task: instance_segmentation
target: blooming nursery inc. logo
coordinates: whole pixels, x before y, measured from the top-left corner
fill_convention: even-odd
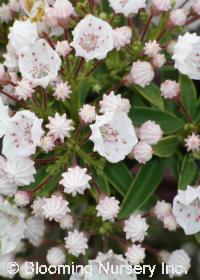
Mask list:
[[[200,0],[59,0],[10,0],[0,2],[0,155],[0,278],[5,279],[52,279],[52,274],[59,279],[81,280],[92,279],[119,280],[156,279],[178,277],[182,279],[199,279],[198,262],[200,235],[200,172],[199,168],[200,154],[200,100],[198,94],[200,75],[200,38],[198,31],[200,16]]]

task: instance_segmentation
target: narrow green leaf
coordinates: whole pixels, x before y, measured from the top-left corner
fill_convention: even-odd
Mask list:
[[[129,190],[129,191],[125,197],[121,207],[120,218],[125,218],[135,211],[140,209],[149,199],[152,195],[160,183],[163,177],[164,169],[159,159],[154,158],[154,159],[149,162],[140,168],[140,170],[137,176],[131,186]]]
[[[159,143],[153,146],[153,148],[154,154],[160,157],[171,157],[176,151],[176,150],[178,143],[177,137],[173,136],[169,136],[164,138],[163,138]]]
[[[145,121],[149,120],[153,120],[160,125],[165,134],[170,134],[178,131],[184,128],[184,121],[173,114],[168,112],[162,111],[156,109],[143,107],[133,107],[131,110],[129,115],[132,120],[134,125],[138,126],[142,125]]]
[[[141,87],[136,85],[133,87],[133,91],[139,93],[141,95],[148,101],[156,107],[162,110],[164,109],[164,104],[163,99],[160,94],[160,90],[159,89],[155,84],[152,83],[148,86],[147,86],[144,88]]]
[[[97,183],[101,191],[102,192],[108,194],[106,195],[110,195],[110,192],[109,183],[106,177],[106,176],[103,175],[99,176],[93,173],[93,174],[95,177]]]
[[[178,184],[178,188],[184,190],[187,186],[188,185],[193,184],[197,178],[199,173],[199,169],[197,165],[193,159],[186,155],[183,160],[180,172]]]
[[[129,170],[124,163],[121,162],[116,164],[107,163],[104,170],[106,176],[111,185],[116,188],[117,191],[123,196],[125,196],[131,185],[133,180],[133,177]]]
[[[180,74],[179,78],[180,88],[180,97],[183,104],[190,116],[193,118],[195,117],[197,109],[197,103],[198,105],[197,98],[197,94],[195,86],[193,81],[188,77]]]

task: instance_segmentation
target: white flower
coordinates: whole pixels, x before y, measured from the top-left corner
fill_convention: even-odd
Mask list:
[[[170,23],[171,23],[175,26],[183,26],[185,23],[187,18],[187,14],[185,13],[184,9],[178,9],[171,11],[170,16]]]
[[[15,49],[17,53],[23,48],[26,47],[30,46],[31,44],[35,44],[35,43],[38,38],[37,27],[36,23],[32,23],[30,20],[22,21],[17,20],[13,23],[15,24],[10,28],[10,32],[8,36],[11,46]]]
[[[56,79],[61,66],[61,60],[56,51],[55,51],[47,44],[45,40],[40,39],[33,45],[29,47],[21,48],[19,56],[19,69],[21,73],[23,78],[30,81],[34,86],[41,86],[44,88],[48,87],[49,82]]]
[[[192,8],[193,12],[194,12],[198,15],[200,15],[200,0],[195,0],[195,1],[192,6]]]
[[[68,250],[69,254],[73,254],[72,255],[77,257],[81,254],[85,255],[86,248],[87,250],[88,248],[88,243],[87,245],[88,240],[82,232],[78,232],[77,230],[72,231],[69,232],[67,237],[65,239],[65,248]]]
[[[153,66],[159,68],[164,67],[162,66],[166,63],[166,59],[164,54],[158,54],[154,56],[152,60],[152,62]]]
[[[132,265],[138,265],[144,261],[145,257],[145,250],[142,246],[138,244],[138,245],[133,244],[131,247],[129,247],[125,255],[127,259],[130,263]]]
[[[200,150],[200,136],[194,133],[192,133],[192,134],[188,136],[189,137],[185,139],[185,146],[187,147],[187,151],[190,151],[195,152]]]
[[[64,101],[69,98],[72,92],[70,85],[69,86],[68,82],[64,82],[60,81],[62,82],[57,83],[55,89],[54,87],[54,91],[53,96],[55,96],[57,100],[61,100]]]
[[[68,171],[62,174],[63,179],[60,182],[60,184],[64,186],[64,192],[72,194],[72,196],[76,196],[77,193],[82,194],[83,194],[86,189],[90,187],[89,182],[91,179],[91,175],[90,177],[87,173],[86,174],[87,170],[86,168],[80,168],[79,166],[75,166],[77,167],[69,168]]]
[[[4,278],[2,279],[9,278],[7,279],[12,279],[16,276],[13,274],[9,273],[8,268],[9,263],[14,262],[15,260],[15,256],[12,252],[11,254],[7,254],[2,256],[0,256],[0,276]]]
[[[48,134],[54,137],[54,140],[60,139],[62,143],[63,141],[64,143],[64,138],[70,136],[70,131],[74,129],[74,128],[72,125],[72,120],[68,119],[67,120],[66,114],[60,115],[57,112],[54,117],[49,117],[49,124],[48,124],[45,126],[49,129],[49,133]]]
[[[6,47],[7,52],[4,54],[3,55],[5,61],[4,62],[4,66],[6,66],[7,67],[9,71],[18,71],[18,52],[17,54],[15,50],[11,45],[9,41]]]
[[[0,250],[0,256],[3,255],[7,254],[15,250],[23,237],[24,237],[24,229],[25,225],[24,220],[24,213],[6,201],[4,201],[0,206],[0,245],[1,243]]]
[[[155,206],[154,210],[155,216],[156,214],[156,217],[162,221],[163,221],[164,217],[169,215],[170,214],[172,209],[171,204],[164,201],[158,201]]]
[[[128,113],[131,107],[129,100],[125,98],[122,98],[120,94],[115,95],[113,91],[108,94],[109,95],[104,94],[103,97],[102,101],[99,102],[100,106],[100,111],[101,113],[112,112],[123,112]]]
[[[141,140],[150,145],[154,145],[158,143],[161,139],[163,135],[163,131],[161,130],[160,126],[153,121],[149,120],[150,121],[147,121],[141,126],[139,136]]]
[[[109,161],[113,163],[119,162],[125,158],[131,151],[138,141],[137,137],[136,137],[134,128],[131,121],[125,112],[115,112],[111,113],[107,112],[102,116],[96,116],[96,120],[95,124],[89,126],[92,130],[92,134],[90,138],[94,143],[94,151],[97,151],[100,155],[104,157]]]
[[[47,154],[50,150],[51,151],[54,149],[55,145],[53,136],[51,136],[47,135],[47,136],[42,137],[40,143],[40,145],[39,145],[43,151],[45,151]]]
[[[21,279],[25,279],[27,280],[31,279],[35,276],[35,272],[34,270],[32,271],[28,270],[27,267],[27,262],[23,262],[25,263],[20,264],[19,275]]]
[[[114,197],[106,197],[102,199],[101,198],[96,208],[97,212],[97,217],[102,217],[103,221],[109,220],[113,222],[116,217],[117,219],[117,216],[119,212],[120,209],[119,204],[120,202]]]
[[[60,220],[60,225],[61,229],[68,229],[72,228],[73,224],[74,220],[73,222],[73,217],[69,214],[68,213],[65,217]]]
[[[0,22],[5,22],[7,23],[13,19],[12,14],[10,8],[8,4],[3,3],[0,7]]]
[[[190,235],[198,233],[200,230],[200,187],[195,188],[190,186],[188,186],[186,190],[179,190],[177,195],[175,197],[173,203],[173,213],[176,219],[177,224],[181,226],[184,230],[186,235]]]
[[[190,77],[191,79],[198,80],[200,79],[200,68],[199,64],[200,50],[200,36],[197,36],[194,32],[193,34],[187,33],[182,36],[179,36],[176,44],[174,47],[174,54],[172,58],[175,60],[175,68],[179,70],[181,73],[186,75]]]
[[[11,181],[5,171],[6,164],[6,160],[1,156],[0,157],[0,195],[9,196],[13,196],[17,191],[17,184]]]
[[[64,57],[68,55],[71,51],[72,50],[68,42],[69,41],[64,40],[66,41],[57,41],[56,47],[56,51],[59,55]]]
[[[156,9],[161,12],[165,12],[171,9],[172,5],[172,0],[153,0],[153,4]]]
[[[150,160],[151,160],[153,155],[153,151],[152,147],[148,144],[142,141],[140,141],[133,149],[131,153],[131,157],[132,155],[134,159],[135,159],[140,163],[144,164]]]
[[[149,62],[143,61],[137,61],[132,64],[131,72],[130,72],[133,82],[138,85],[142,87],[144,87],[150,84],[150,83],[154,78],[154,71],[152,66]]]
[[[41,244],[43,240],[45,230],[45,226],[44,221],[43,219],[39,217],[31,216],[26,221],[25,234],[25,238],[27,238],[32,245],[36,247],[39,247]]]
[[[15,160],[16,157],[24,157],[29,156],[35,153],[37,144],[39,146],[40,139],[43,134],[42,125],[43,120],[36,117],[34,113],[26,110],[17,112],[12,118],[7,118],[4,114],[1,119],[1,114],[0,117],[0,132],[2,127],[3,135],[5,135],[3,139],[3,148],[2,152],[7,158]]]
[[[15,93],[14,93],[18,98],[18,99],[22,100],[20,99],[27,100],[29,98],[31,98],[33,93],[34,93],[34,89],[31,86],[30,82],[25,80],[21,80],[21,81],[16,84],[18,84],[15,88]]]
[[[114,9],[115,13],[121,13],[128,17],[132,16],[133,14],[137,14],[139,10],[139,9],[147,7],[146,6],[146,0],[133,0],[135,1],[129,0],[109,0],[110,6]]]
[[[37,217],[41,217],[42,219],[43,215],[43,207],[45,200],[45,198],[42,198],[38,196],[39,197],[36,197],[31,206],[32,210],[32,213]]]
[[[59,25],[63,27],[66,27],[70,18],[75,12],[73,7],[70,1],[66,0],[56,0],[53,7],[55,15]]]
[[[171,99],[175,98],[179,96],[180,88],[180,84],[175,81],[169,80],[167,80],[161,84],[161,96],[162,96],[166,99]]]
[[[142,242],[147,234],[147,231],[149,227],[146,222],[146,219],[141,217],[140,213],[139,215],[133,216],[135,215],[130,216],[130,218],[129,219],[125,221],[124,231],[126,234],[126,239],[131,239],[131,240],[133,243],[137,241],[140,242]]]
[[[105,58],[107,55],[107,53],[113,49],[113,34],[112,27],[106,22],[99,18],[95,17],[91,15],[88,15],[78,23],[73,32],[73,37],[74,35],[73,42],[70,44],[75,48],[76,56],[80,56],[85,58],[87,62],[88,61],[96,58],[100,60]]]
[[[166,215],[163,220],[164,226],[164,228],[168,229],[170,231],[176,231],[177,227],[177,224],[174,216],[172,215],[174,214],[168,214],[170,215]]]
[[[122,255],[118,255],[116,254],[111,250],[108,251],[108,252],[104,254],[99,252],[96,259],[94,260],[90,260],[88,264],[92,269],[92,280],[93,279],[117,280],[119,279],[132,280],[136,280],[137,278],[136,274],[132,271],[127,271],[127,267],[131,266],[130,265],[127,261]],[[116,273],[116,274],[113,273],[112,268],[116,268],[116,272],[119,267],[121,268],[120,275]],[[87,279],[91,278],[91,277],[87,277],[87,275],[83,275],[83,279],[81,278],[77,278],[81,280],[86,279]],[[102,268],[101,272],[99,268],[101,266],[101,267],[105,267],[108,269],[104,270]],[[73,278],[70,278],[70,280],[73,280]],[[75,277],[74,280],[76,279]]]
[[[59,247],[52,247],[54,248],[50,248],[47,253],[46,259],[47,259],[48,264],[56,266],[61,265],[65,263],[65,258],[66,258],[63,250]]]
[[[22,191],[18,191],[15,195],[15,196],[14,200],[16,205],[19,207],[23,207],[27,206],[30,202],[30,194],[28,192]]]
[[[84,121],[86,123],[91,123],[95,120],[96,116],[95,107],[88,104],[84,104],[82,108],[80,108],[79,115],[82,121]]]
[[[53,219],[57,222],[58,222],[65,217],[66,214],[70,212],[70,208],[69,210],[68,205],[69,203],[60,196],[57,196],[53,195],[50,198],[46,198],[44,201],[43,209],[43,213],[46,219],[49,219],[51,222]]]
[[[132,29],[128,26],[122,26],[124,27],[115,28],[113,31],[114,47],[115,48],[118,50],[119,50],[127,45],[131,43],[132,33]]]
[[[170,278],[172,278],[176,276],[180,277],[189,271],[189,270],[191,266],[191,261],[189,257],[184,250],[180,249],[182,250],[177,250],[171,253],[167,260],[167,263],[166,263],[169,267],[173,266],[174,268],[170,269],[171,271],[169,275],[170,275]],[[177,268],[178,272],[176,272],[175,268]]]
[[[0,82],[3,78],[5,73],[5,70],[3,64],[0,63]]]
[[[5,169],[4,169],[10,181],[11,182],[15,183],[18,186],[25,186],[35,181],[33,175],[36,174],[36,171],[34,167],[34,161],[28,158],[17,158],[14,160],[7,160],[5,167]]]
[[[144,52],[144,54],[150,57],[153,57],[157,55],[161,49],[159,43],[155,40],[153,41],[149,41],[145,43]]]

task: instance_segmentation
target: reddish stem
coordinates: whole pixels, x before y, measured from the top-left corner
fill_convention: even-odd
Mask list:
[[[40,185],[37,185],[39,186],[35,188],[32,192],[34,193],[41,189],[42,188],[51,180],[52,176],[48,176]]]
[[[143,42],[143,41],[148,30],[148,29],[153,17],[152,13],[149,17],[144,29],[144,30],[141,37],[141,42]]]
[[[22,102],[16,98],[17,97],[12,96],[1,89],[0,92],[7,97],[11,99],[17,103],[21,106],[27,109],[28,109],[28,106],[23,102]]]
[[[77,69],[73,79],[75,80],[77,77],[83,66],[84,62],[84,58],[81,58],[80,62]]]

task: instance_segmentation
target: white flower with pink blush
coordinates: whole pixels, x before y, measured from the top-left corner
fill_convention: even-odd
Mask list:
[[[88,104],[84,104],[86,105],[82,105],[84,106],[80,108],[79,115],[81,119],[84,123],[91,123],[95,120],[96,116],[96,114],[95,107]]]
[[[200,149],[200,136],[197,134],[193,132],[192,134],[188,136],[185,140],[185,145],[187,149],[187,151],[198,152]]]
[[[60,196],[53,195],[49,198],[47,198],[44,200],[43,209],[43,213],[44,217],[50,221],[54,220],[57,222],[58,222],[66,216],[66,214],[70,212],[69,206],[68,208],[69,203]]]
[[[29,239],[28,240],[33,246],[38,247],[40,246],[43,240],[44,235],[45,231],[45,226],[44,219],[43,219],[39,217],[31,216],[26,220],[25,233],[25,238]]]
[[[34,182],[35,181],[34,176],[35,173],[36,175],[36,170],[34,166],[34,161],[33,161],[27,157],[25,158],[20,157],[20,158],[15,157],[13,160],[7,160],[6,163],[4,170],[5,170],[6,174],[9,179],[10,182],[15,184],[18,186],[24,186],[29,185],[29,184]]]
[[[179,95],[180,91],[180,87],[179,83],[175,82],[177,81],[170,80],[166,80],[166,81],[162,83],[160,88],[161,92],[161,96],[162,96],[166,99],[170,99],[177,98]]]
[[[179,70],[182,74],[189,76],[189,78],[196,80],[200,80],[200,36],[199,36],[195,33],[189,34],[191,33],[187,33],[182,36],[180,35],[177,42],[174,47],[174,54],[172,58],[175,60],[175,68]]]
[[[101,113],[112,112],[123,112],[128,113],[131,107],[129,100],[125,98],[122,98],[120,94],[115,95],[113,91],[108,94],[109,95],[104,94],[103,97],[103,99],[99,102],[100,106],[100,111]]]
[[[97,217],[102,217],[103,221],[107,221],[108,220],[114,222],[114,219],[118,217],[117,216],[119,212],[120,209],[119,204],[120,202],[114,197],[105,197],[101,199],[100,200],[96,208],[97,212]]]
[[[115,48],[118,50],[119,50],[129,44],[130,44],[132,36],[132,29],[128,26],[122,26],[124,27],[115,28],[113,31],[114,47]]]
[[[140,87],[145,87],[151,83],[154,78],[154,70],[152,66],[149,62],[143,61],[137,61],[132,64],[131,72],[130,73],[132,81],[137,85],[142,86]]]
[[[100,155],[104,157],[109,161],[113,163],[119,162],[125,158],[131,151],[136,144],[137,144],[138,140],[136,136],[134,128],[130,119],[125,112],[107,112],[101,116],[96,116],[96,120],[95,124],[89,126],[92,130],[92,134],[90,138],[94,143],[94,151],[97,151]]]
[[[59,25],[64,28],[67,27],[69,21],[71,16],[75,15],[74,7],[73,6],[70,1],[66,0],[56,0],[53,7],[55,16],[57,20],[58,24]]]
[[[139,214],[137,215],[131,215],[129,219],[127,220],[125,220],[124,232],[126,233],[126,239],[131,239],[132,242],[142,242],[147,234],[147,231],[149,227],[146,222],[146,219],[144,218]]]
[[[153,5],[154,9],[155,9],[160,12],[165,12],[171,9],[172,7],[172,0],[153,0]]]
[[[66,114],[60,115],[57,112],[54,117],[49,117],[49,124],[46,125],[46,126],[49,130],[48,134],[49,136],[53,136],[54,140],[60,139],[62,143],[63,142],[65,137],[70,137],[70,132],[75,129],[74,128],[72,125],[72,120],[68,119],[67,120]]]
[[[153,150],[151,146],[145,142],[144,141],[140,141],[133,149],[130,155],[132,157],[140,163],[144,164],[150,160],[152,159],[153,154]]]
[[[70,45],[75,48],[76,56],[84,57],[86,61],[88,61],[96,58],[96,59],[100,60],[106,57],[108,52],[112,50],[114,46],[113,43],[113,32],[112,28],[108,23],[101,19],[93,16],[92,15],[88,15],[78,23],[73,32],[73,41]]]
[[[23,79],[19,82],[17,82],[17,86],[15,88],[15,93],[13,93],[17,96],[20,101],[21,99],[26,100],[32,97],[32,95],[34,92],[34,90],[31,85],[30,81],[26,80],[23,80]]]
[[[176,219],[176,221],[184,230],[186,235],[191,235],[200,232],[200,186],[196,187],[187,186],[186,190],[179,190],[177,195],[175,197],[173,203],[173,213]]]
[[[15,50],[18,53],[22,48],[27,47],[35,43],[38,38],[37,28],[37,24],[36,23],[32,23],[30,20],[22,21],[16,20],[13,25],[14,26],[10,27],[10,32],[8,36],[10,44]]]
[[[85,254],[86,249],[88,249],[88,240],[83,232],[80,232],[75,229],[72,233],[72,231],[69,232],[67,237],[65,239],[65,248],[68,250],[69,254],[70,254],[77,257],[82,254],[82,255],[86,255]]]
[[[46,88],[50,82],[56,79],[61,66],[61,60],[57,52],[52,49],[44,39],[40,39],[33,45],[29,47],[24,48],[20,50],[19,59],[19,69],[21,73],[23,78],[31,82],[35,86],[41,86],[44,88]]]
[[[87,170],[86,168],[82,168],[78,166],[75,167],[71,168],[68,169],[68,171],[62,174],[63,179],[60,182],[60,184],[64,186],[64,192],[71,194],[73,195],[71,196],[76,196],[78,193],[82,195],[87,188],[90,188],[89,182],[92,178],[87,173],[86,174]]]
[[[132,16],[133,14],[137,14],[139,10],[146,7],[146,0],[113,0],[109,0],[110,6],[114,9],[115,13],[121,13],[128,17]]]
[[[156,124],[154,121],[148,120],[140,127],[139,138],[146,143],[150,145],[154,145],[158,143],[162,138],[163,134],[163,132],[160,127],[160,125]]]
[[[36,147],[40,145],[40,140],[43,134],[42,124],[43,120],[36,117],[36,115],[28,110],[23,110],[25,111],[20,111],[16,113],[13,117],[6,120],[1,120],[0,125],[4,131],[3,146],[2,152],[7,158],[16,160],[16,157],[26,157],[31,155],[35,153]]]

